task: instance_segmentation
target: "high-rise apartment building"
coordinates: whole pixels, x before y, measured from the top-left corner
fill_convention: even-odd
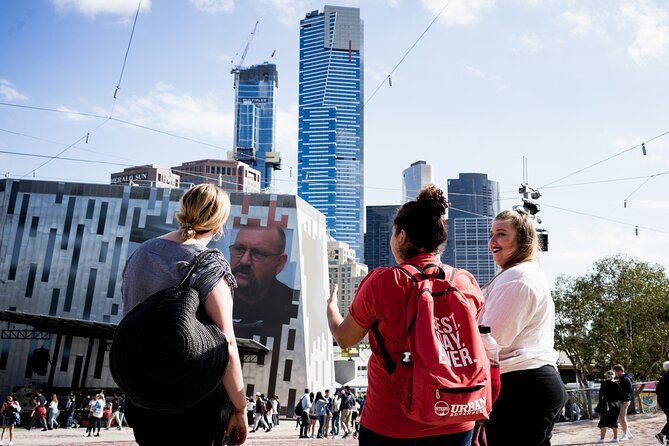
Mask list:
[[[341,316],[346,316],[355,294],[362,279],[367,275],[368,271],[367,265],[357,262],[355,257],[357,253],[345,243],[334,240],[330,237],[327,243],[328,255],[328,267],[330,284],[338,284],[338,288],[339,308],[345,313]]]
[[[364,257],[363,229],[364,221],[364,184],[363,115],[363,25],[358,8],[331,6],[326,5],[323,12],[315,11],[308,13],[300,23],[299,90],[298,195],[325,215],[329,234],[337,240],[347,243],[356,253],[356,258],[361,261]]]
[[[430,184],[434,184],[433,170],[431,165],[429,165],[422,159],[411,164],[410,167],[403,171],[403,180],[402,187],[403,201],[406,202],[416,199],[420,191],[426,186]]]
[[[203,159],[184,162],[179,166],[172,167],[172,171],[181,175],[181,182],[184,187],[189,187],[192,185],[207,183],[215,184],[229,192],[249,192],[251,193],[260,192],[260,187],[261,175],[259,171],[242,162],[233,160],[209,159]]]
[[[275,151],[275,91],[278,87],[278,73],[275,64],[264,63],[246,68],[239,67],[234,70],[236,95],[235,106],[234,150],[232,154],[235,159],[246,163],[261,172],[261,189],[268,192],[272,184],[273,171],[281,168],[281,161],[279,152]]]
[[[382,206],[366,206],[366,230],[364,239],[365,245],[365,261],[370,271],[376,268],[384,266],[392,266],[397,265],[391,250],[390,242],[395,214],[399,206],[393,205],[386,205]]]
[[[448,211],[448,242],[442,258],[444,262],[457,267],[465,269],[472,273],[481,286],[491,280],[495,276],[496,267],[488,247],[489,232],[492,219],[499,211],[499,190],[497,181],[489,180],[486,174],[476,173],[460,173],[458,179],[448,179],[448,199],[451,205]]]

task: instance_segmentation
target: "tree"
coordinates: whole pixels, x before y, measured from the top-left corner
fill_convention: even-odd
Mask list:
[[[584,387],[589,377],[599,377],[616,363],[620,363],[635,374],[635,378],[644,380],[653,379],[661,372],[661,364],[669,352],[669,282],[663,267],[618,254],[595,262],[590,273],[576,278],[561,276],[557,279],[553,295],[556,307],[556,348],[565,352],[574,365],[578,382]]]

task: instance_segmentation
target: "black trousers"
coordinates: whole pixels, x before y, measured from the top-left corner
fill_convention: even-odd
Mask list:
[[[537,369],[525,370],[501,374],[501,389],[499,397],[494,403],[490,419],[486,424],[486,434],[488,446],[550,446],[550,441],[554,424],[558,418],[564,405],[566,396],[563,384],[556,369],[551,366],[547,365]]]
[[[358,438],[360,446],[470,446],[471,443],[473,430],[452,434],[418,438],[408,439],[400,439],[388,437],[382,435],[374,432],[360,425]]]
[[[667,420],[661,431],[661,435],[662,433],[665,437],[668,436],[669,436],[669,409],[665,410],[663,410],[665,414],[666,420]]]
[[[197,446],[217,446],[221,444],[228,421],[231,414],[231,407],[228,396],[221,383],[214,392],[192,407],[184,411],[176,413],[166,413],[149,410],[134,405],[130,398],[126,398],[125,415],[133,429],[136,442],[141,446],[163,446],[169,444],[181,444]],[[174,429],[175,426],[196,426],[196,428],[180,429]]]

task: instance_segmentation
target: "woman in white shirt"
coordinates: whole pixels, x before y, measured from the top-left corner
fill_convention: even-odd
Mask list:
[[[564,405],[565,394],[564,387],[556,368],[557,352],[554,348],[555,311],[549,285],[538,263],[538,239],[532,218],[523,208],[500,212],[493,221],[490,234],[489,246],[494,260],[502,269],[482,290],[486,301],[479,323],[490,327],[492,335],[501,346],[500,357],[501,387],[500,395],[494,404],[490,419],[486,424],[486,433],[489,446],[514,444],[533,446],[549,445],[553,426]]]

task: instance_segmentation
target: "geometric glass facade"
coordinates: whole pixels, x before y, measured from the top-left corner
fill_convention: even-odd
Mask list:
[[[335,239],[346,243],[355,251],[358,262],[364,258],[363,226],[364,214],[364,155],[362,103],[364,94],[363,85],[363,26],[358,8],[326,6],[323,12],[315,11],[308,13],[300,23],[298,157],[298,195],[324,214],[329,234]]]
[[[275,105],[274,94],[278,84],[278,74],[275,64],[264,63],[246,68],[239,68],[236,74],[235,126],[234,143],[236,160],[242,161],[261,172],[261,190],[268,191],[272,184],[273,171],[280,168],[280,154],[274,151],[275,145]]]
[[[365,243],[365,261],[370,271],[376,268],[384,266],[392,266],[397,265],[391,250],[390,243],[392,232],[394,216],[400,206],[394,205],[388,205],[384,206],[366,206],[366,231],[364,239]]]
[[[411,164],[410,167],[403,171],[403,202],[407,202],[416,199],[421,190],[428,185],[434,183],[432,166],[427,164],[425,161],[420,160]]]
[[[495,275],[496,267],[488,247],[489,232],[492,220],[499,212],[499,187],[496,181],[488,180],[487,174],[475,173],[461,173],[458,179],[448,179],[448,200],[450,204],[448,211],[448,241],[442,257],[443,262],[467,270],[472,273],[481,286],[490,281]]]

